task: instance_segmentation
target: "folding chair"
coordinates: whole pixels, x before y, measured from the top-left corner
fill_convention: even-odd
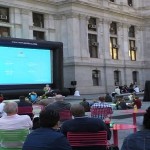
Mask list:
[[[32,114],[33,108],[30,106],[20,106],[22,107],[18,107],[18,114],[21,115],[29,115],[32,120],[33,117],[33,112]]]
[[[0,150],[21,150],[24,142],[26,138],[26,137],[29,133],[29,130],[28,129],[24,129],[10,130],[2,130],[1,128],[0,133]]]
[[[59,113],[60,117],[60,121],[63,121],[72,119],[72,112],[71,114],[70,110],[61,110]]]
[[[67,138],[72,148],[87,147],[100,146],[105,148],[102,149],[107,149],[109,146],[107,139],[107,132],[105,131],[100,131],[95,133],[91,132],[93,133],[89,132],[68,132],[67,134]]]

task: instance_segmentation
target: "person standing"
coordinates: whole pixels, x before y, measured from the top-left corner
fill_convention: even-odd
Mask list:
[[[141,92],[140,91],[139,87],[137,86],[135,86],[134,91],[137,93]]]
[[[119,95],[121,94],[120,89],[121,88],[117,87],[115,88],[115,92],[118,96]]]

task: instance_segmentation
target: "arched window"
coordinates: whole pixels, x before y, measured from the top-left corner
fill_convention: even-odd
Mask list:
[[[92,74],[93,86],[99,86],[100,78],[100,71],[98,70],[92,70]]]

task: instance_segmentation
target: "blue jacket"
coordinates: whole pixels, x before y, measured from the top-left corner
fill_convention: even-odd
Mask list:
[[[39,128],[35,130],[28,135],[23,146],[23,149],[21,150],[72,150],[69,144],[69,143],[66,138],[62,133],[58,132],[57,132],[54,130],[50,128]]]
[[[143,131],[139,131],[135,133],[131,134],[125,138],[122,146],[121,150],[150,150],[150,130],[141,130]]]

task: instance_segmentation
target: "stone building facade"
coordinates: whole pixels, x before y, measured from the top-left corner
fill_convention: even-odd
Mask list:
[[[150,50],[150,1],[148,0],[10,0],[0,0],[0,37],[7,37],[31,39],[51,41],[59,41],[63,42],[64,68],[64,87],[68,88],[72,88],[75,86],[79,90],[81,94],[97,94],[101,93],[112,92],[116,86],[130,85],[130,83],[134,83],[142,89],[144,86],[146,80],[150,80],[149,72],[150,74]],[[72,81],[76,81],[77,85],[71,85]]]

